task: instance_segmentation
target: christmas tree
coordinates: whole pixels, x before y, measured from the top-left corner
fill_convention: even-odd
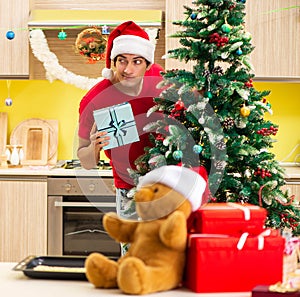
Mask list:
[[[167,57],[193,64],[192,70],[180,69],[166,70],[162,84],[165,88],[160,97],[155,99],[157,104],[148,113],[158,112],[162,113],[162,119],[146,126],[144,130],[157,132],[152,137],[154,148],[147,148],[145,154],[136,160],[137,170],[132,174],[135,179],[149,171],[164,165],[176,164],[188,167],[204,166],[209,174],[209,184],[212,202],[245,202],[262,206],[269,212],[266,226],[283,229],[288,227],[295,234],[299,234],[299,211],[294,205],[292,196],[281,188],[285,183],[283,170],[275,159],[275,155],[270,152],[279,126],[264,118],[266,112],[272,113],[271,106],[267,99],[270,91],[257,91],[253,85],[254,72],[250,59],[250,54],[254,49],[251,43],[251,34],[245,30],[244,22],[245,16],[245,0],[193,0],[193,7],[184,6],[186,18],[182,21],[174,21],[173,24],[179,27],[178,31],[170,37],[179,39],[180,47],[169,51]]]

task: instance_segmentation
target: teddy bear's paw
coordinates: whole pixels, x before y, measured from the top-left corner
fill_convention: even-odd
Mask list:
[[[137,258],[133,257],[127,257],[120,265],[118,275],[118,285],[121,290],[125,293],[130,294],[135,294],[139,295],[148,293],[147,284],[147,270],[144,262]]]
[[[168,218],[162,225],[160,229],[159,234],[161,240],[165,245],[171,249],[173,249],[179,251],[184,251],[186,247],[186,240],[187,234],[186,219],[184,215],[181,211],[175,211],[175,212],[171,214]]]
[[[96,253],[91,253],[87,258],[85,262],[86,274],[87,279],[97,288],[113,288],[117,287],[117,276],[118,266],[117,262],[109,259],[103,255]]]

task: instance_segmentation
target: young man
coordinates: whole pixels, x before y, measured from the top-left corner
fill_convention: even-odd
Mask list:
[[[147,118],[147,111],[154,105],[153,98],[158,96],[161,91],[156,86],[162,79],[160,74],[163,69],[158,65],[154,64],[154,52],[155,48],[146,32],[132,21],[128,21],[120,25],[110,33],[107,45],[106,60],[106,67],[101,74],[106,78],[91,89],[82,99],[79,110],[80,115],[79,120],[79,145],[77,154],[83,167],[89,169],[95,167],[99,160],[99,153],[111,141],[105,132],[97,132],[96,126],[94,122],[93,111],[102,108],[125,102],[129,102],[132,108],[136,123],[140,141],[114,148],[105,151],[106,156],[110,159],[116,190],[117,213],[121,216],[127,218],[135,218],[135,210],[132,211],[131,204],[131,199],[127,197],[127,193],[134,185],[133,181],[130,177],[127,170],[129,168],[135,168],[134,163],[137,157],[144,153],[144,147],[151,146],[148,135],[143,132],[143,127],[148,123],[157,120],[155,113],[151,118]],[[111,61],[115,68],[115,72],[111,68]]]

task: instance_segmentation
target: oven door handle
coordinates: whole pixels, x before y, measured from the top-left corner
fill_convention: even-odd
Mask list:
[[[114,202],[67,202],[55,201],[54,204],[55,207],[93,207],[98,207],[107,208],[116,207],[116,203]]]

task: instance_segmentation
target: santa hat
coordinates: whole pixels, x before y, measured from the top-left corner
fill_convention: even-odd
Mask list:
[[[121,24],[112,31],[109,36],[107,44],[106,53],[106,67],[102,71],[102,75],[104,78],[111,79],[113,75],[113,72],[111,68],[111,62],[114,58],[120,54],[132,54],[139,55],[144,58],[151,63],[155,62],[154,61],[154,54],[155,48],[154,44],[150,40],[148,34],[140,27],[132,21],[128,21]]]
[[[172,165],[168,165],[157,168],[151,171],[144,176],[140,177],[138,185],[137,190],[142,187],[150,184],[159,183],[166,185],[180,193],[187,198],[190,202],[192,206],[192,211],[197,210],[202,204],[202,197],[205,190],[207,184],[204,178],[200,175],[194,171],[188,168],[179,166]]]

